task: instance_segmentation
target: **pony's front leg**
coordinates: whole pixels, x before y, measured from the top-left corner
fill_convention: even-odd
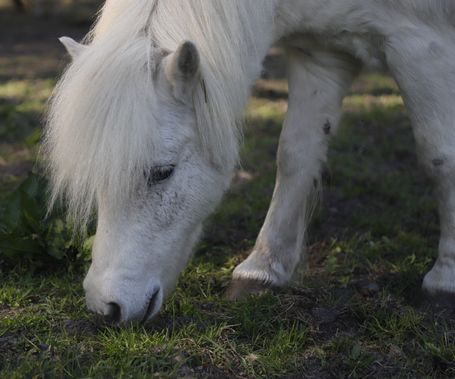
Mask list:
[[[439,203],[440,227],[439,255],[433,267],[426,275],[423,282],[423,289],[438,302],[443,301],[445,305],[455,307],[455,110],[454,106],[455,96],[454,86],[455,74],[453,67],[455,60],[455,48],[453,26],[442,25],[435,29],[430,29],[424,26],[410,30],[399,31],[396,36],[390,38],[387,44],[386,54],[389,66],[402,92],[412,123],[421,163],[436,183]]]
[[[341,111],[342,100],[358,70],[358,64],[351,57],[328,51],[294,49],[289,52],[289,106],[279,144],[277,162],[278,169],[275,188],[271,204],[263,226],[250,256],[235,269],[233,275],[233,282],[228,291],[228,297],[235,299],[246,294],[260,291],[266,286],[283,286],[289,282],[304,250],[307,220],[315,201],[314,196],[320,184],[320,168],[325,161],[329,137],[336,131]]]

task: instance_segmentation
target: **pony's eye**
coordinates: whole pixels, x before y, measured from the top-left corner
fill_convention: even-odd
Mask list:
[[[173,174],[175,167],[175,165],[166,165],[162,166],[156,166],[152,168],[150,174],[148,178],[148,184],[149,186],[162,182],[166,180]]]

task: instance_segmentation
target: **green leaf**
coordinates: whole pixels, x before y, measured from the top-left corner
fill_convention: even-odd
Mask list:
[[[11,231],[16,229],[21,223],[22,215],[22,207],[21,192],[17,191],[9,196],[6,202],[6,204],[3,208],[2,216],[2,220],[7,229]]]
[[[39,142],[41,138],[41,129],[39,128],[35,128],[32,133],[28,135],[28,136],[25,140],[25,142],[26,146],[30,148],[36,146]]]

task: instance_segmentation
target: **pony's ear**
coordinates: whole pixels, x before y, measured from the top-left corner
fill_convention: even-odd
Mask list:
[[[187,41],[182,43],[176,51],[164,59],[164,74],[171,85],[174,97],[185,102],[190,99],[199,77],[200,60],[198,51],[196,47],[193,43]]]
[[[77,42],[71,38],[69,37],[62,37],[58,39],[63,45],[65,47],[67,51],[73,59],[74,59],[81,54],[80,53],[87,47]]]

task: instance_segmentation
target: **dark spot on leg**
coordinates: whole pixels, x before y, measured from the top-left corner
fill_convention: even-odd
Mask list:
[[[438,167],[442,166],[444,164],[444,160],[440,158],[436,158],[432,160],[432,162],[433,166]]]
[[[298,47],[297,50],[304,54],[304,55],[308,57],[312,57],[313,55],[312,51],[309,49],[302,47]]]
[[[326,121],[323,127],[323,130],[326,135],[329,135],[331,131],[331,124],[329,120],[326,120]]]
[[[313,93],[314,97],[315,96],[318,94],[318,90],[314,90]]]
[[[314,178],[313,181],[313,185],[316,190],[318,187],[318,185],[319,183],[317,178]]]

